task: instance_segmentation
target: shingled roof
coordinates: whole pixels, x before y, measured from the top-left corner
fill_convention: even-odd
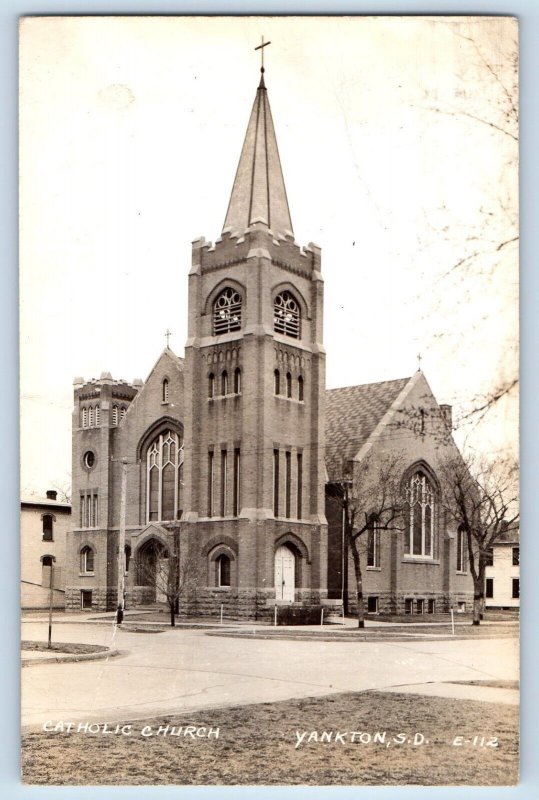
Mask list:
[[[353,459],[401,392],[411,379],[409,378],[333,389],[326,392],[326,463],[329,481],[343,477],[343,462]]]

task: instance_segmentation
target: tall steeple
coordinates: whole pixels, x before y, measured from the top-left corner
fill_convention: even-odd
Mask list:
[[[271,112],[262,67],[262,73],[251,114],[234,182],[223,230],[234,236],[242,236],[246,229],[257,223],[269,228],[276,239],[293,236],[293,231]]]

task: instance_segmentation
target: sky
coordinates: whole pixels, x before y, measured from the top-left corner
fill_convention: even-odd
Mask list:
[[[259,78],[259,54],[254,50],[264,34],[266,78],[296,241],[322,246],[328,388],[406,377],[420,365],[439,402],[453,404],[458,445],[493,456],[517,450],[517,393],[507,395],[484,416],[473,412],[516,375],[518,363],[517,147],[513,64],[516,51],[516,22],[502,18],[289,18],[53,17],[24,19],[21,30],[20,107],[21,489],[26,494],[69,483],[73,377],[93,378],[108,370],[116,378],[146,378],[165,345],[165,330],[171,330],[170,347],[181,356],[186,338],[187,286],[192,240],[202,236],[214,242],[221,232],[243,139]]]

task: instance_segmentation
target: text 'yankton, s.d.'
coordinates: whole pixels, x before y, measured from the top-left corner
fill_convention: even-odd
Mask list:
[[[343,745],[350,744],[379,745],[387,747],[409,745],[415,747],[429,744],[429,740],[420,732],[390,734],[386,731],[367,732],[363,731],[324,731],[295,731],[296,741],[295,745],[296,749],[303,745],[314,743],[338,744]]]

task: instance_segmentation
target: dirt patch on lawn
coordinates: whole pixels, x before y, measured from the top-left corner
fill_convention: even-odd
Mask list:
[[[120,732],[77,733],[33,731],[23,735],[23,777],[26,784],[149,785],[156,784],[203,785],[514,785],[518,779],[518,709],[490,703],[421,696],[367,692],[342,694],[329,697],[262,704],[140,720]]]

